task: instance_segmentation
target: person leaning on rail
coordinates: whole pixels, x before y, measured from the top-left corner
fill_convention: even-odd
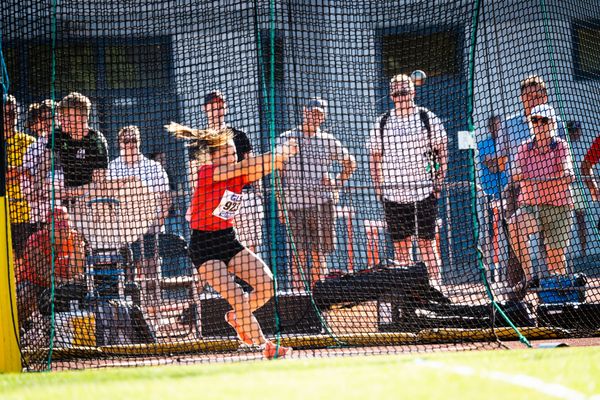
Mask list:
[[[298,148],[296,140],[290,140],[278,146],[274,154],[268,153],[256,156],[249,156],[243,161],[237,162],[236,148],[233,139],[233,132],[229,129],[213,130],[197,130],[173,123],[165,127],[177,137],[195,141],[199,157],[206,157],[197,174],[197,185],[193,194],[190,209],[190,225],[192,232],[189,248],[189,255],[198,272],[199,281],[207,283],[227,301],[233,309],[225,314],[225,320],[233,327],[244,344],[261,346],[265,358],[283,357],[290,354],[291,348],[280,346],[265,338],[260,326],[253,313],[267,302],[274,294],[272,273],[262,259],[242,245],[236,236],[233,222],[240,209],[243,199],[242,190],[245,185],[255,181],[272,172],[273,168],[280,169],[287,159],[297,153]],[[235,280],[236,276],[249,284],[254,289],[247,294]]]

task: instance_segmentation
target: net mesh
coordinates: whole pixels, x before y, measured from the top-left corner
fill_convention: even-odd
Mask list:
[[[411,352],[498,347],[503,340],[595,336],[600,328],[597,187],[592,171],[600,158],[597,136],[600,65],[600,8],[595,1],[335,1],[317,0],[289,1],[37,1],[7,0],[2,10],[1,46],[5,159],[18,307],[13,313],[24,369],[35,370],[287,357],[293,356]]]

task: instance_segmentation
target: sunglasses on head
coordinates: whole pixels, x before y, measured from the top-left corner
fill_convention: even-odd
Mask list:
[[[402,96],[406,96],[410,94],[410,90],[408,89],[400,89],[402,90],[398,90],[391,93],[392,96],[395,97]]]
[[[541,123],[546,124],[549,122],[549,118],[547,117],[535,117],[535,116],[531,118],[531,122],[534,124],[538,124]]]

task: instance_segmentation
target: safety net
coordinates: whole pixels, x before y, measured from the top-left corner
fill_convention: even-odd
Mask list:
[[[600,159],[600,113],[600,4],[593,0],[352,1],[344,0],[153,0],[141,1],[3,0],[0,54],[3,90],[3,191],[9,206],[4,225],[11,232],[12,268],[3,268],[0,279],[10,283],[10,325],[0,328],[17,338],[23,370],[40,370],[313,356],[498,348],[506,341],[595,336],[600,332],[598,189],[593,170]]]

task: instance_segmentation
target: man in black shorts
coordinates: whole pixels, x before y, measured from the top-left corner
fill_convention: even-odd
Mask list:
[[[429,110],[417,106],[414,101],[415,91],[413,82],[408,76],[401,74],[393,77],[390,83],[390,94],[395,107],[378,118],[370,134],[368,145],[371,164],[371,175],[374,182],[376,193],[383,201],[386,223],[394,243],[395,259],[403,265],[411,264],[412,238],[416,236],[422,260],[427,266],[431,283],[439,283],[440,275],[439,267],[440,259],[435,241],[437,213],[437,202],[447,166],[447,136],[443,125],[439,118]]]

